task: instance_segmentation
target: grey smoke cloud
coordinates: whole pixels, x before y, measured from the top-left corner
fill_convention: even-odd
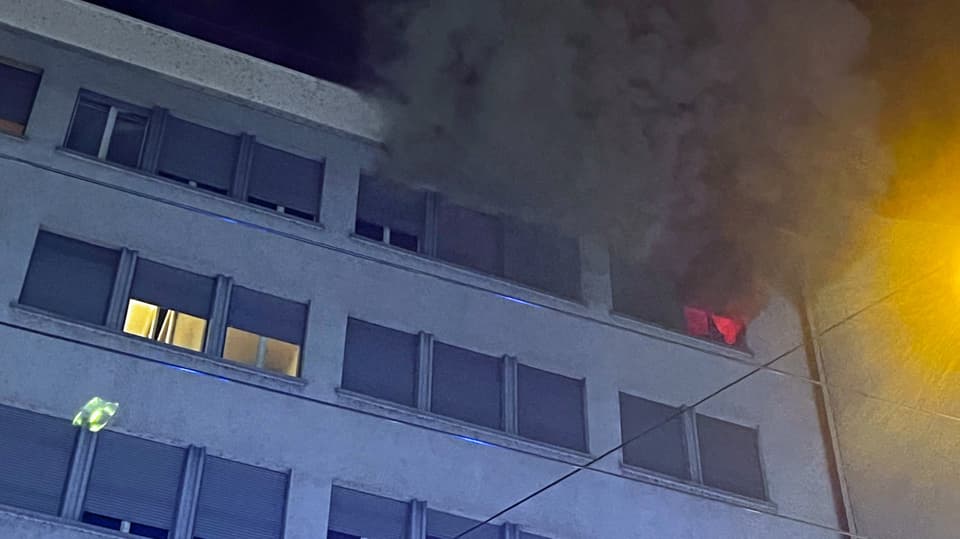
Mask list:
[[[690,300],[720,311],[751,316],[771,286],[782,286],[792,272],[804,266],[814,284],[838,266],[856,224],[883,189],[891,165],[873,130],[879,95],[875,85],[857,73],[858,63],[866,50],[870,24],[847,0],[426,0],[379,6],[372,13],[386,27],[398,28],[394,41],[373,37],[374,50],[394,52],[376,58],[377,71],[393,92],[383,99],[389,122],[383,174],[435,188],[471,205],[556,222],[570,231],[604,234],[623,253],[672,276]]]

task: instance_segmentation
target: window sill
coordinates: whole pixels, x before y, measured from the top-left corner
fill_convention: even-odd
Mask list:
[[[610,318],[619,326],[627,328],[643,327],[637,331],[647,334],[652,334],[665,340],[713,354],[733,359],[752,362],[754,355],[750,350],[731,346],[700,338],[687,335],[679,331],[670,329],[627,315],[613,311],[609,311]]]
[[[140,169],[96,158],[59,145],[55,151],[71,158],[109,168],[136,176],[175,190],[180,193],[198,196],[206,200],[227,204],[241,212],[250,212],[254,215],[283,222],[312,231],[323,230],[324,226],[320,223],[315,221],[309,221],[275,211],[225,195],[214,193],[179,183],[145,171]],[[217,214],[215,216],[231,221],[239,220],[235,215]],[[206,209],[195,207],[194,209],[204,213],[215,213]],[[163,199],[174,204],[181,204],[165,197]],[[254,226],[262,226],[250,222]],[[139,191],[138,194],[146,194]],[[146,195],[148,197],[157,195]]]
[[[256,369],[197,352],[159,343],[104,327],[68,319],[53,313],[29,306],[13,302],[9,305],[14,315],[33,327],[45,326],[59,334],[91,345],[104,348],[117,353],[176,368],[185,372],[210,376],[234,379],[280,389],[301,389],[307,385],[307,381],[303,379]]]
[[[29,138],[26,134],[22,135],[19,135],[2,130],[0,130],[0,137],[4,140],[17,141],[15,142],[24,143],[29,142]]]
[[[751,498],[687,480],[683,480],[627,464],[621,461],[620,466],[624,475],[642,482],[709,499],[719,501],[764,513],[777,514],[778,506],[772,501]]]
[[[336,393],[341,404],[362,411],[434,429],[460,438],[470,443],[505,448],[577,466],[583,466],[592,460],[591,455],[579,451],[529,439],[497,430],[474,425],[463,421],[395,403],[342,388],[337,388]]]
[[[0,505],[0,518],[8,517],[12,520],[26,521],[40,526],[51,525],[62,527],[93,538],[119,538],[130,539],[132,535],[91,525],[76,520],[72,520],[57,516],[6,505]]]

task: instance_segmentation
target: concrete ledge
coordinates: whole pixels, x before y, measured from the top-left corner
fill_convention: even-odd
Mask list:
[[[181,81],[265,107],[370,141],[380,141],[382,137],[383,118],[374,104],[355,91],[269,62],[160,27],[78,0],[0,0],[0,24],[25,32],[150,70]]]

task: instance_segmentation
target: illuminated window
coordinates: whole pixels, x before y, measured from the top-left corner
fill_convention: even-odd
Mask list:
[[[78,100],[65,145],[69,149],[104,160],[132,167],[139,167],[148,121],[148,112],[135,106],[86,92],[82,92]]]
[[[123,328],[124,332],[160,342],[196,351],[203,351],[214,288],[214,279],[143,259],[137,261]]]
[[[30,114],[40,81],[40,73],[2,63],[0,63],[0,131],[19,136],[24,134],[28,118]]]
[[[227,323],[227,329],[223,357],[240,363],[296,377],[299,371],[299,362],[306,322],[307,305],[242,287],[236,286],[232,291]]]

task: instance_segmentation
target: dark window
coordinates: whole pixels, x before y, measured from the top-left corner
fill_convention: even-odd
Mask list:
[[[503,275],[503,226],[501,218],[445,202],[440,205],[437,228],[437,256],[441,259],[495,275]]]
[[[84,511],[105,524],[118,520],[130,522],[132,533],[136,528],[145,537],[166,537],[166,531],[172,528],[177,502],[180,482],[186,455],[186,449],[158,443],[108,431],[102,431],[99,435],[84,504]]]
[[[581,451],[586,451],[584,400],[582,381],[519,364],[517,386],[519,434],[528,438]]]
[[[681,330],[684,326],[682,305],[677,296],[673,280],[662,273],[643,263],[613,252],[611,256],[611,276],[614,311],[675,330]]]
[[[164,126],[158,166],[158,174],[171,179],[225,195],[232,185],[240,144],[239,137],[169,116]]]
[[[765,492],[756,430],[725,421],[697,414],[696,419],[698,432],[703,480],[705,484],[756,499],[765,499]]]
[[[20,298],[21,303],[74,319],[95,324],[104,324],[119,260],[119,252],[47,232],[39,231]]]
[[[360,180],[358,200],[356,234],[381,241],[415,252],[420,249],[420,240],[425,236],[426,194],[422,191],[411,189],[395,183],[364,176]]]
[[[260,144],[255,144],[247,194],[250,202],[308,220],[316,221],[319,213],[324,167],[323,163],[305,158]]]
[[[139,167],[149,115],[145,109],[86,92],[81,92],[77,104],[66,142],[67,148],[105,160],[132,167]]]
[[[20,136],[24,134],[40,81],[40,73],[22,69],[0,62],[0,131]]]
[[[128,333],[173,345],[198,351],[202,350],[214,292],[215,279],[143,259],[139,259],[137,263],[131,288],[123,330]]]
[[[690,479],[690,472],[686,446],[683,419],[676,408],[620,392],[621,436],[624,442],[643,433],[641,437],[623,447],[623,459],[626,464],[640,467],[683,479]],[[672,414],[678,415],[667,421]],[[644,432],[654,427],[650,432]]]
[[[404,539],[410,504],[357,491],[334,486],[332,487],[328,531],[328,539],[358,538],[381,539]]]
[[[419,345],[419,336],[350,318],[347,325],[342,384],[343,388],[414,407],[416,401],[416,386]]]
[[[503,428],[502,413],[502,398],[503,388],[501,359],[438,342],[434,345],[431,411],[476,424],[498,429]]]
[[[287,484],[287,476],[281,473],[215,457],[207,456],[204,464],[196,516],[194,534],[205,539],[278,539],[282,537]]]
[[[10,407],[0,406],[0,504],[51,514],[57,514],[69,470],[76,433],[69,421]]]
[[[516,220],[506,220],[505,224],[504,245],[504,276],[520,283],[565,297],[576,299],[580,297],[580,252],[577,240],[562,235],[557,231],[547,226],[523,222]]]
[[[228,315],[226,336],[223,357],[260,368],[295,376],[299,373],[301,350],[306,325],[307,305],[238,286],[234,286],[232,290]]]
[[[427,509],[427,539],[451,539],[476,525],[477,521],[434,510]],[[501,527],[489,524],[485,524],[471,532],[468,537],[472,539],[501,539]]]

